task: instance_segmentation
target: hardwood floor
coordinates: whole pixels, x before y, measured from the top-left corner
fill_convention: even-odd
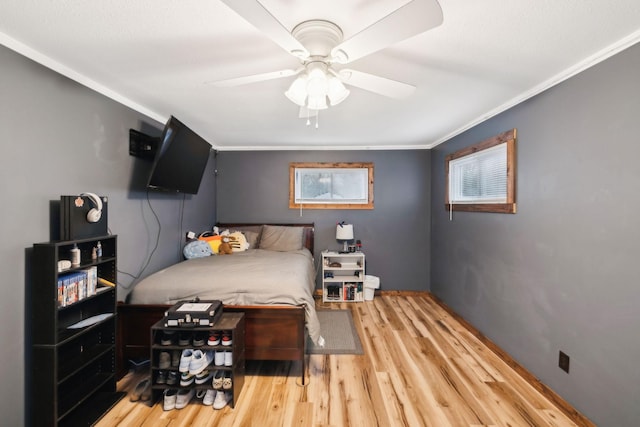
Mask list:
[[[286,426],[433,426],[437,427],[480,426],[590,426],[594,425],[570,408],[556,406],[523,378],[465,326],[427,294],[376,296],[374,300],[361,303],[318,303],[322,308],[351,309],[365,351],[365,355],[310,355],[308,361],[308,386],[298,386],[300,362],[249,362],[243,390],[235,408],[215,410],[194,401],[182,410],[163,411],[161,401],[150,407],[143,403],[132,403],[125,396],[96,426]],[[118,389],[131,391],[142,375],[130,373],[119,382]]]

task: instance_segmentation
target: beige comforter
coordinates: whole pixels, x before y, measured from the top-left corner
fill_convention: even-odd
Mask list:
[[[316,344],[320,339],[320,330],[313,297],[315,286],[315,270],[312,254],[306,249],[288,252],[282,252],[259,249],[252,249],[242,252],[235,252],[230,255],[217,255],[183,261],[150,275],[138,283],[131,292],[127,301],[132,304],[173,304],[181,300],[188,300],[197,297],[203,300],[210,299],[217,299],[228,305],[304,305],[306,314],[306,327],[311,338]]]

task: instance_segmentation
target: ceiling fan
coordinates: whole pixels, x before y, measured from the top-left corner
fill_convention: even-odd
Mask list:
[[[378,51],[398,42],[427,31],[441,24],[443,20],[442,10],[437,0],[412,0],[347,40],[343,40],[343,33],[339,26],[326,20],[315,19],[302,22],[289,31],[257,0],[221,0],[229,7],[251,24],[263,32],[285,50],[300,60],[302,66],[297,69],[288,69],[217,81],[211,84],[220,87],[228,87],[292,76],[297,76],[285,94],[293,102],[301,107],[300,117],[316,115],[318,110],[328,108],[327,99],[332,106],[341,103],[350,93],[343,84],[350,85],[392,98],[400,99],[411,95],[416,88],[412,85],[352,69],[336,69],[333,64],[343,65]]]

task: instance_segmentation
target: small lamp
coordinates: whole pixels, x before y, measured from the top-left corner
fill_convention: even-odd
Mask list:
[[[347,253],[348,251],[347,242],[354,239],[353,225],[349,224],[339,223],[336,228],[336,240],[340,242],[341,240],[343,243],[343,250],[339,253]]]

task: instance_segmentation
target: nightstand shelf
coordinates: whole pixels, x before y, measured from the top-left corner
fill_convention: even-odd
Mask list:
[[[365,256],[363,252],[343,253],[325,251],[322,254],[322,284],[323,302],[359,302],[364,301]]]

